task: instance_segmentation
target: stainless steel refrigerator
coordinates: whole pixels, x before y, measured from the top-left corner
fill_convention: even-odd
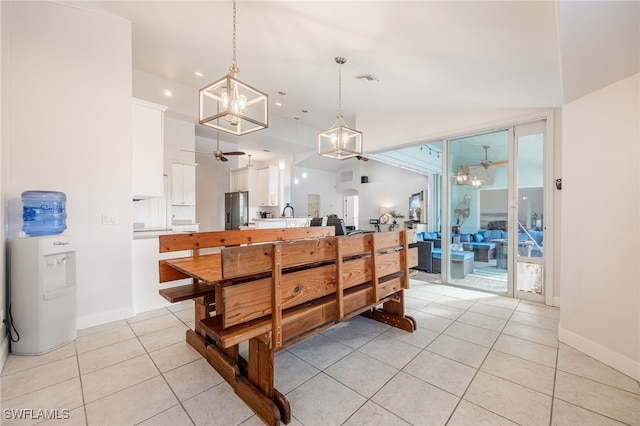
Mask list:
[[[248,215],[248,192],[244,191],[245,192],[235,192],[225,193],[225,230],[241,229],[239,227],[243,225],[247,225],[249,220]]]

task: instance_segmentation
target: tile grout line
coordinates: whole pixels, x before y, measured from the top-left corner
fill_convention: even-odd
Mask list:
[[[552,390],[550,410],[549,417],[549,426],[552,426],[553,422],[553,410],[555,398],[556,383],[557,379],[558,367],[560,351],[560,346],[558,343],[558,346],[556,350],[556,359],[554,371],[553,385]]]
[[[461,402],[464,398],[472,384],[476,378],[486,360],[493,349],[500,336],[501,336],[509,321],[515,312],[519,303],[519,301],[514,308],[511,314],[505,323],[491,347],[476,370],[472,378],[464,391],[458,401],[458,402],[451,413],[445,424],[448,424],[451,419],[458,408]],[[480,406],[479,407],[509,421],[514,421],[507,418],[484,407]],[[473,402],[467,401],[477,406],[479,406]]]
[[[196,424],[188,410],[184,407],[183,403],[178,396],[153,358],[150,353],[140,340],[139,342],[160,374],[160,375],[167,386],[176,399],[177,403],[182,409],[194,426]],[[174,405],[160,412],[155,414],[147,419],[143,420],[141,423],[154,417],[174,407]],[[167,312],[168,311],[176,318],[185,325],[186,325],[174,312],[167,308]],[[193,398],[207,391],[215,386],[215,385],[191,397]],[[199,360],[195,360],[191,362],[196,362]],[[201,354],[199,355],[204,359]],[[175,369],[182,367],[180,366]],[[173,369],[168,371],[173,371]],[[187,363],[186,365],[191,363]]]
[[[74,345],[76,361],[78,369],[79,380],[80,384],[80,390],[82,401],[82,407],[84,415],[85,423],[88,426],[89,424],[88,414],[87,409],[87,405],[84,393],[84,387],[82,375],[82,371],[80,367],[78,350],[77,349],[76,341],[74,341]]]

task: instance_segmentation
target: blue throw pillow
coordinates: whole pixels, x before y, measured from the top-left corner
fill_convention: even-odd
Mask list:
[[[502,236],[502,231],[498,230],[490,230],[486,233],[485,237],[489,239],[489,240],[505,238],[503,237]]]
[[[483,242],[484,240],[484,235],[482,233],[478,233],[474,235],[474,238],[475,242]]]
[[[471,234],[461,234],[460,237],[460,242],[471,242],[472,239]]]

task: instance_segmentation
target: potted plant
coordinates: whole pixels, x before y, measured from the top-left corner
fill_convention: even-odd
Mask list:
[[[393,223],[394,225],[398,223],[397,222],[396,219],[403,218],[405,216],[399,213],[394,210],[389,211],[389,215],[393,218]]]

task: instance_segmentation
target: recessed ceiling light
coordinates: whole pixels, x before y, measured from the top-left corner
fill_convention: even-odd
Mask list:
[[[169,90],[165,90],[164,93],[165,96],[170,97],[172,96],[172,92]]]
[[[199,77],[203,77],[203,73],[199,72],[195,71],[197,72],[194,72],[195,75]]]
[[[304,113],[308,113],[308,110],[304,109],[300,110]]]

